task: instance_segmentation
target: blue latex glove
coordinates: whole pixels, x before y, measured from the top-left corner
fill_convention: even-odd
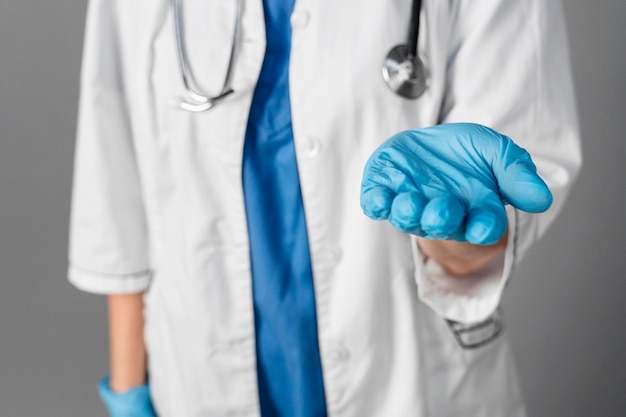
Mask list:
[[[109,384],[109,377],[107,376],[100,380],[98,387],[99,393],[102,400],[108,408],[110,417],[158,417],[152,405],[148,384],[141,385],[122,393],[116,393],[111,390]]]
[[[470,242],[476,244],[494,244],[503,235],[507,227],[507,219],[504,207],[506,203],[527,212],[541,212],[547,210],[552,202],[552,195],[544,182],[536,173],[536,169],[528,153],[509,138],[481,125],[460,123],[406,131],[391,137],[375,151],[366,164],[361,189],[361,207],[367,216],[376,220],[387,220],[401,231],[432,239],[445,239]]]

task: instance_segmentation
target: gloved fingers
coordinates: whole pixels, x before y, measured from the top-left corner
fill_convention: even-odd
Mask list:
[[[503,205],[494,198],[493,202],[487,201],[481,204],[476,205],[469,210],[468,216],[466,224],[465,235],[466,239],[471,243],[485,245],[495,244],[502,236],[506,231],[508,224],[506,213]]]
[[[374,163],[368,162],[364,174],[361,190],[360,202],[363,212],[369,217],[375,220],[387,220],[389,216],[392,203],[397,194],[408,192],[416,191],[416,189],[405,173],[393,166],[378,166]]]
[[[389,216],[393,200],[396,195],[394,191],[385,186],[370,186],[370,187],[362,190],[360,197],[360,204],[364,214],[374,220],[386,220]]]
[[[528,212],[537,213],[545,211],[549,208],[552,203],[552,195],[549,189],[545,183],[536,172],[536,168],[529,154],[523,149],[511,142],[506,151],[504,157],[509,161],[505,161],[504,168],[501,172],[494,170],[500,191],[500,192],[507,202],[519,209]]]
[[[397,195],[393,200],[389,217],[389,222],[400,231],[414,234],[420,236],[425,235],[420,225],[422,213],[424,208],[428,201],[424,196],[417,192],[405,192]]]
[[[466,213],[466,209],[459,199],[451,195],[433,198],[424,208],[421,219],[421,228],[427,234],[429,238],[437,239],[456,240],[463,240],[464,224]]]

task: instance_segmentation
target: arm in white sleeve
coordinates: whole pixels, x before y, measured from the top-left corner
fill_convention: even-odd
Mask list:
[[[563,11],[559,0],[454,0],[446,91],[440,118],[440,123],[461,122],[481,123],[506,135],[531,154],[540,174],[554,195],[553,206],[543,214],[530,214],[507,207],[509,223],[509,239],[505,253],[484,268],[467,277],[452,277],[431,259],[427,259],[416,247],[414,254],[417,266],[417,278],[421,299],[445,318],[463,323],[473,323],[485,320],[497,309],[505,286],[516,266],[530,247],[545,231],[563,206],[567,195],[581,165],[581,151]]]
[[[71,216],[70,222],[69,279],[75,286],[86,291],[100,293],[123,293],[138,292],[149,286],[150,272],[147,250],[147,231],[140,180],[135,153],[124,74],[128,66],[128,45],[123,41],[117,14],[120,2],[109,0],[92,0],[89,5],[83,58]]]

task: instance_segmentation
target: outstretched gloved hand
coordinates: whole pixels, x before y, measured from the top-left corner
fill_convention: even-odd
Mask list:
[[[113,392],[110,388],[109,383],[109,377],[107,376],[100,380],[98,387],[99,393],[102,400],[108,408],[110,417],[157,417],[156,413],[153,408],[150,396],[148,384],[135,387],[122,393]]]
[[[405,131],[390,138],[375,151],[366,164],[361,189],[361,207],[367,216],[376,220],[387,220],[398,229],[424,238],[454,240],[486,245],[496,243],[506,230],[507,220],[504,207],[507,203],[526,212],[542,212],[548,209],[552,202],[552,196],[547,186],[539,176],[529,154],[507,137],[485,126],[466,123],[440,125],[428,128]]]

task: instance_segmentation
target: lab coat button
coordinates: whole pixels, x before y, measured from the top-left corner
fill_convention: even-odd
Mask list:
[[[319,140],[315,138],[307,138],[304,142],[303,146],[304,150],[304,152],[308,157],[312,158],[318,155],[321,147],[321,144]]]
[[[338,263],[341,257],[341,250],[338,248],[327,248],[327,249],[320,253],[320,260],[328,264],[334,264]]]
[[[306,11],[297,11],[292,14],[290,21],[293,29],[303,29],[307,27],[310,19],[310,14]]]
[[[334,362],[341,362],[346,360],[350,357],[348,350],[344,348],[340,347],[341,348],[336,348],[330,351],[329,350],[328,357],[329,359]]]

